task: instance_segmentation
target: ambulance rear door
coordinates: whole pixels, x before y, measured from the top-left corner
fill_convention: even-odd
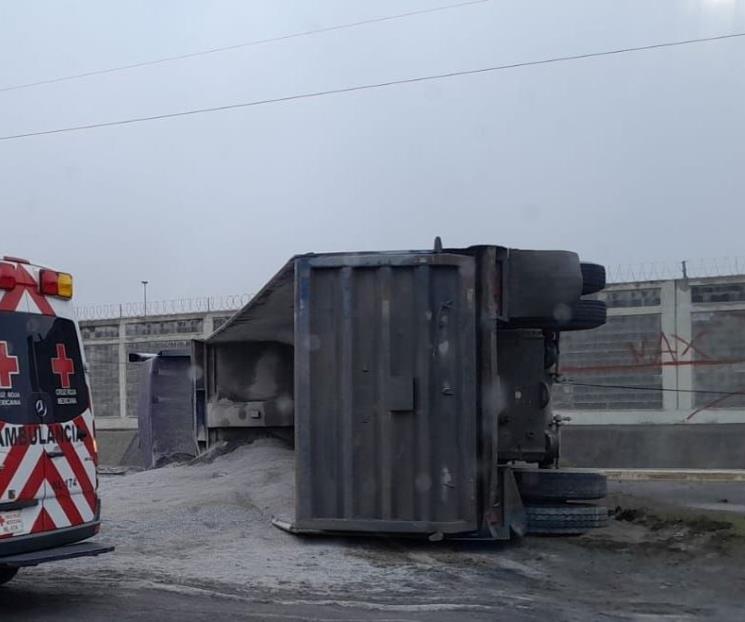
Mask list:
[[[45,462],[46,458],[43,445],[38,442],[43,428],[43,404],[36,410],[33,368],[33,341],[29,333],[29,321],[36,316],[24,312],[0,311],[0,555],[4,548],[3,544],[13,538],[43,531],[48,528],[43,509],[43,502],[46,492]]]

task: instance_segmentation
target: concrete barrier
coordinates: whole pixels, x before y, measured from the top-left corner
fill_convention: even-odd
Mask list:
[[[719,424],[701,424],[575,425],[563,426],[561,433],[561,460],[566,466],[617,469],[720,469],[731,470],[745,469],[745,424]]]

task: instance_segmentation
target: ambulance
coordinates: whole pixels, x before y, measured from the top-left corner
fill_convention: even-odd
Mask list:
[[[80,334],[73,312],[73,279],[70,274],[35,265],[23,259],[5,256],[0,259],[0,585],[9,582],[21,567],[76,557],[92,556],[111,551],[111,547],[83,541],[98,533],[100,525],[100,503],[97,491],[97,450],[92,402]]]

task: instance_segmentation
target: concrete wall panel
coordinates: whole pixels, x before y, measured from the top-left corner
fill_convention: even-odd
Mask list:
[[[659,425],[611,425],[565,426],[561,433],[561,464],[577,467],[630,468],[745,469],[745,424]]]
[[[611,316],[605,326],[593,330],[563,333],[561,337],[561,373],[567,380],[591,385],[612,385],[648,387],[652,389],[662,387],[661,345],[661,314]],[[635,409],[654,410],[663,408],[662,391],[613,388],[565,384],[554,386],[554,407],[561,409],[595,410],[599,411]]]

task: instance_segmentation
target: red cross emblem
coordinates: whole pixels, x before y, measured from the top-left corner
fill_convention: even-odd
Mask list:
[[[52,372],[60,376],[60,383],[62,388],[70,388],[70,376],[75,373],[73,360],[67,357],[65,344],[56,344],[57,357],[51,359],[52,365]]]
[[[0,517],[0,527],[4,526],[5,522],[6,522],[3,516],[1,514]]]
[[[19,370],[18,357],[9,355],[8,352],[8,345],[7,341],[0,341],[0,389],[12,389],[12,376],[19,374]]]

